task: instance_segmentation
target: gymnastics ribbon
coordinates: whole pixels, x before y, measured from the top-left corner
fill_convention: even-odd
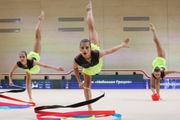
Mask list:
[[[65,106],[61,105],[50,105],[35,107],[34,109],[35,113],[37,113],[36,117],[37,117],[38,120],[94,120],[94,118],[104,117],[109,116],[114,116],[118,118],[115,120],[119,120],[121,119],[121,115],[120,114],[116,114],[114,110],[99,110],[85,111],[81,111],[65,112],[56,112],[42,111],[48,109],[66,108],[75,108],[87,105],[93,103],[97,101],[106,95],[105,94],[104,92],[102,95],[96,98],[90,100],[77,103],[70,105]],[[64,117],[62,118],[52,118],[48,117],[47,119],[47,116]]]
[[[2,98],[18,102],[25,103],[27,104],[22,105],[24,104],[14,104],[10,103],[0,102],[0,109],[19,109],[28,108],[32,106],[35,106],[35,103],[33,102],[28,102],[14,98],[7,96],[1,94],[6,93],[13,93],[24,92],[26,89],[19,86],[15,86],[15,87],[19,87],[19,89],[17,89],[6,91],[0,92],[0,98]]]

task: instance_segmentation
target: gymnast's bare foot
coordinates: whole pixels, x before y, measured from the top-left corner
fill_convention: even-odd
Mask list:
[[[89,107],[88,105],[88,110],[91,111],[92,111],[92,109],[91,104]]]
[[[33,99],[31,98],[29,98],[29,102],[33,102]]]
[[[93,2],[89,1],[86,7],[85,7],[87,11],[92,10],[92,3]]]
[[[155,28],[153,24],[151,23],[150,22],[150,27],[151,31],[155,31]]]
[[[128,44],[130,40],[131,39],[127,38],[122,42],[124,43],[122,43],[125,48],[129,48]]]
[[[44,19],[44,11],[41,11],[41,15],[37,18],[41,21]]]

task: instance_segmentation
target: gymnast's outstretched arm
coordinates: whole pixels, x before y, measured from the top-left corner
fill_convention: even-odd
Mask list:
[[[100,54],[99,58],[100,58],[108,54],[110,54],[122,48],[129,48],[128,44],[130,40],[131,39],[127,38],[123,41],[123,43],[110,49],[104,50],[100,50]]]
[[[176,73],[180,74],[180,71],[174,70],[167,70],[165,71],[164,72],[165,76],[166,75],[174,73]]]
[[[9,86],[14,86],[13,82],[12,81],[12,75],[14,71],[18,68],[18,65],[16,63],[13,68],[10,70],[9,75]]]
[[[65,70],[61,67],[56,67],[46,64],[40,62],[34,61],[34,65],[38,65],[42,67],[51,69],[59,71],[63,71]]]
[[[83,84],[80,78],[78,66],[78,65],[74,60],[73,66],[75,75],[78,82],[80,88],[83,88]]]
[[[155,80],[151,75],[150,82],[150,88],[154,96],[154,94],[156,94],[154,87],[155,88],[154,84]]]

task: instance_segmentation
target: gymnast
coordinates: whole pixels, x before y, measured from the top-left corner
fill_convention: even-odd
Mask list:
[[[160,94],[160,80],[163,80],[164,77],[169,74],[176,73],[180,73],[180,71],[174,70],[167,70],[166,63],[166,57],[164,49],[163,49],[161,44],[159,40],[157,35],[156,30],[153,24],[150,24],[150,28],[153,34],[153,39],[156,46],[157,54],[157,56],[152,63],[152,72],[150,80],[150,87],[153,94],[152,93],[152,97],[154,94]],[[156,87],[156,91],[154,90]]]
[[[127,38],[121,44],[110,49],[104,50],[100,50],[100,41],[94,23],[94,19],[92,9],[92,5],[91,1],[89,1],[86,7],[87,15],[87,19],[86,17],[88,27],[89,29],[89,39],[85,39],[81,40],[80,45],[80,54],[75,57],[74,60],[73,66],[75,75],[78,82],[80,88],[84,88],[84,92],[85,98],[86,100],[90,100],[92,98],[91,89],[90,90],[91,86],[92,75],[94,75],[100,72],[103,64],[102,57],[108,54],[110,54],[122,48],[129,48],[128,44],[130,40],[131,39]],[[82,73],[83,71],[84,83],[82,82],[80,78],[78,66],[80,66],[83,68]],[[88,106],[88,110],[92,110],[92,108],[90,104]]]
[[[40,67],[39,66],[46,68],[52,69],[57,71],[61,71],[65,70],[61,67],[56,67],[38,62],[40,61],[41,47],[41,35],[42,23],[44,18],[44,14],[43,10],[38,18],[38,20],[39,20],[37,25],[36,28],[35,36],[36,38],[34,46],[33,51],[32,51],[27,55],[28,54],[24,51],[21,51],[19,54],[19,56],[20,60],[18,61],[17,62],[11,70],[10,69],[9,76],[9,84],[10,86],[14,86],[13,82],[12,81],[12,76],[14,71],[18,68],[20,68],[25,69],[26,75],[26,86],[30,102],[31,101],[33,101],[31,91],[32,91],[31,84],[31,74],[36,74],[40,71]]]

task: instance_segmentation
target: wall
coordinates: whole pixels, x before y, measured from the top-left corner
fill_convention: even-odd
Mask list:
[[[104,69],[142,69],[150,74],[151,72],[151,64],[153,60],[157,55],[155,45],[153,42],[151,31],[141,31],[127,32],[123,31],[123,27],[149,27],[149,23],[153,23],[156,27],[159,38],[165,50],[167,58],[167,67],[170,69],[179,69],[179,64],[180,58],[179,54],[180,50],[179,48],[180,44],[180,0],[112,0],[92,0],[95,23],[101,42],[101,49],[107,49],[120,44],[124,38],[128,37],[131,39],[129,49],[122,49],[115,53],[104,57]],[[5,28],[21,28],[21,33],[0,33],[0,42],[1,40],[0,49],[0,73],[8,73],[9,71],[19,58],[18,57],[18,53],[22,50],[29,52],[32,50],[35,39],[35,29],[37,22],[37,18],[42,10],[45,11],[45,17],[42,32],[42,49],[41,62],[50,64],[56,66],[63,66],[66,72],[71,71],[74,57],[79,53],[79,43],[81,39],[88,37],[88,29],[85,21],[83,22],[58,22],[58,17],[82,17],[86,18],[86,14],[85,7],[88,1],[84,0],[0,0],[0,19],[7,18],[21,18],[21,23],[0,23],[0,29]],[[84,32],[58,32],[58,27],[84,27]],[[143,16],[150,17],[150,21],[123,21],[123,18],[128,16]],[[58,73],[58,72],[42,68],[40,73]],[[17,73],[21,73],[24,71],[18,68]]]

